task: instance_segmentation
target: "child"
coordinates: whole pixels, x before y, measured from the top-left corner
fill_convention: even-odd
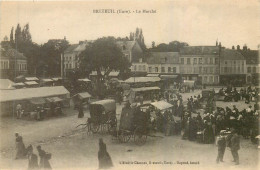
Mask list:
[[[226,140],[224,134],[225,130],[221,130],[220,133],[221,134],[217,137],[217,141],[216,144],[218,148],[218,154],[216,162],[219,163],[219,161],[223,162],[223,157],[225,152],[226,144]]]

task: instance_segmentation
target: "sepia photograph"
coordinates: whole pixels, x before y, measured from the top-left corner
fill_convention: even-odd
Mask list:
[[[260,148],[260,59],[260,0],[254,0],[138,0],[83,0],[79,1],[61,0],[31,0],[23,1],[1,0],[0,6],[0,170],[36,170],[40,169],[83,170],[109,169],[113,170],[136,169],[168,170],[166,169],[201,170],[221,169],[230,170],[242,169],[249,170],[259,170]]]

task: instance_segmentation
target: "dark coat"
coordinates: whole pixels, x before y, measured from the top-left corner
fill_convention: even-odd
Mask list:
[[[51,169],[52,169],[50,163],[49,162],[49,158],[48,160],[47,154],[44,150],[40,149],[38,150],[40,159],[40,165],[39,163],[40,168]]]
[[[113,164],[110,156],[106,149],[106,144],[102,142],[102,143],[99,144],[98,161],[99,159],[99,169],[107,169],[113,167]]]
[[[37,169],[39,167],[38,164],[38,159],[37,155],[32,153],[29,157],[28,155],[28,168],[29,170],[32,169]]]
[[[234,134],[231,138],[231,150],[239,150],[240,148],[240,139],[238,135],[236,134]]]

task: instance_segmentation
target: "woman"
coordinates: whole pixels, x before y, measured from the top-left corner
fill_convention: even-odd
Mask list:
[[[17,159],[24,158],[26,155],[26,151],[25,146],[23,142],[22,136],[21,136],[17,133],[15,133],[16,140],[15,138],[16,144],[16,155],[15,159]]]
[[[114,166],[113,165],[113,164],[110,156],[106,149],[106,144],[104,143],[102,138],[100,138],[99,141],[99,150],[98,155],[99,165],[99,169],[108,169]]]
[[[38,159],[37,155],[33,153],[33,149],[32,145],[29,145],[27,149],[28,151],[28,170],[34,169],[38,169],[39,168],[38,163]]]

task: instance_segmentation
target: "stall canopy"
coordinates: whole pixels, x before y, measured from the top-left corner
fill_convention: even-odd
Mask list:
[[[156,101],[158,102],[154,102],[150,104],[152,105],[159,109],[159,110],[163,110],[168,109],[174,106],[164,101]]]
[[[160,88],[158,87],[142,87],[140,88],[132,88],[132,91],[137,92],[145,91],[156,90],[160,90]]]
[[[177,75],[161,75],[160,77],[163,79],[175,79],[179,76]]]
[[[5,90],[16,89],[12,87],[15,83],[8,79],[0,79],[0,88],[1,90]]]
[[[25,84],[21,82],[19,83],[14,83],[13,86],[25,86]]]
[[[78,79],[78,81],[88,82],[92,81],[87,78],[83,78],[85,79]]]
[[[49,102],[60,102],[64,100],[58,97],[49,97],[51,98],[47,98],[45,99]]]
[[[53,82],[54,81],[62,80],[62,78],[58,77],[52,78]]]
[[[37,105],[46,103],[44,99],[42,98],[32,98],[34,99],[30,99],[30,103]]]
[[[195,81],[193,80],[184,80],[183,85],[189,86],[190,87],[194,87],[195,83]]]
[[[40,80],[36,77],[25,77],[25,80],[28,81],[37,81]]]
[[[129,79],[125,80],[125,83],[140,83],[155,82],[159,82],[161,79],[158,77],[130,77]]]
[[[111,71],[108,76],[113,77],[117,77],[119,74],[119,72],[113,71]],[[97,72],[96,71],[92,71],[90,75],[93,76],[97,76]],[[101,74],[104,75],[104,71],[101,71]]]
[[[66,95],[66,98],[70,97],[69,96],[69,92],[65,87],[61,86],[55,86],[51,87],[47,87],[29,88],[20,89],[8,90],[0,90],[0,102],[14,101],[32,99],[32,98],[49,97],[53,97],[57,96]]]
[[[53,82],[53,80],[51,79],[41,79],[42,82]]]
[[[25,85],[37,85],[39,84],[35,81],[28,81],[23,83],[27,84]]]
[[[159,74],[148,74],[145,76],[150,77],[159,77]]]
[[[87,92],[82,92],[84,93],[79,93],[77,94],[80,99],[84,99],[89,98],[92,96]]]

